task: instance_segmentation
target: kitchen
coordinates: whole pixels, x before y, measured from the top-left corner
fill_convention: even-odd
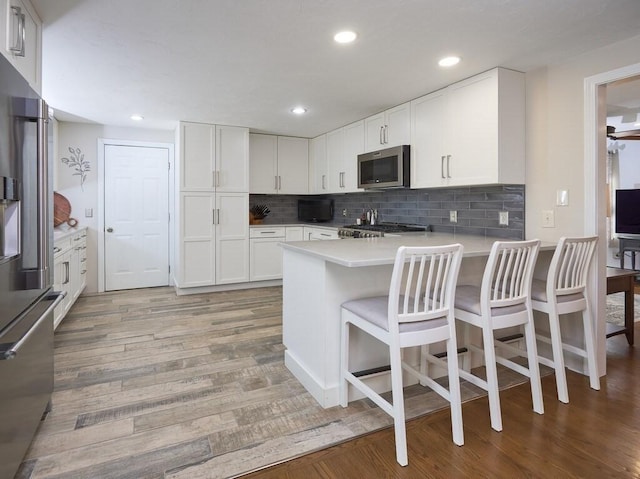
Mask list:
[[[486,225],[499,231],[519,226],[520,234],[552,241],[564,234],[580,234],[586,231],[581,199],[588,189],[576,171],[584,171],[581,139],[583,99],[576,91],[581,92],[583,79],[605,71],[611,71],[637,62],[637,37],[609,39],[620,43],[607,49],[606,44],[596,45],[558,64],[550,63],[526,73],[527,131],[525,163],[527,174],[524,184],[526,188],[526,203],[523,188],[516,192],[516,208],[511,211],[501,198]],[[74,214],[79,214],[81,225],[89,227],[87,292],[100,291],[100,259],[98,243],[105,234],[100,225],[100,158],[96,148],[97,139],[102,138],[175,144],[175,154],[179,157],[179,130],[154,127],[132,128],[130,123],[113,120],[104,120],[94,124],[71,121],[58,121],[58,158],[66,156],[67,147],[80,148],[93,167],[88,173],[84,191],[65,165],[55,164],[57,186],[71,201]],[[360,113],[355,107],[344,120],[329,120],[303,133],[304,117],[295,126],[290,118],[277,117],[270,113],[270,123],[257,114],[252,118],[229,121],[223,116],[194,117],[191,111],[179,113],[173,120],[196,120],[200,123],[242,125],[252,128],[252,134],[276,133],[280,137],[313,139],[381,111],[386,111],[406,102],[503,63],[494,59],[493,64],[458,77],[441,78],[437,88],[414,87],[414,92],[386,100],[384,104]],[[388,206],[364,193],[350,193],[356,196],[354,200],[348,199],[349,195],[335,196],[338,221],[342,224],[352,223],[369,203],[373,203],[384,221],[429,225],[438,221],[451,227],[450,210],[461,212],[464,207],[443,207],[436,215],[413,220],[414,216],[403,213],[405,203],[436,201],[434,197],[449,193],[456,204],[456,195],[467,199],[478,191],[465,186],[447,190],[430,190],[427,197],[418,197],[421,193],[410,193],[400,198],[401,193],[391,192],[388,197],[399,206]],[[65,30],[53,20],[80,13],[89,3],[69,1],[64,7],[54,7],[44,32],[43,70],[44,78],[54,62],[65,61],[64,57],[55,59],[46,52],[59,41],[53,33],[59,28]],[[280,215],[271,198],[251,195],[247,204],[268,204],[272,210],[271,220]],[[555,207],[556,190],[568,190],[572,197],[567,207]],[[554,210],[556,216],[554,228],[541,226],[540,211]],[[505,228],[498,224],[499,212],[509,209],[510,224]],[[289,213],[291,200],[277,199]],[[64,99],[50,102],[64,112]],[[461,214],[456,227],[467,226],[465,215]],[[485,198],[496,191],[481,190],[478,194]],[[568,111],[577,119],[566,124]],[[181,271],[181,266],[177,260],[171,271]],[[354,206],[340,207],[340,201],[351,202]],[[179,214],[179,203],[174,208],[174,222]],[[600,359],[604,364],[604,342],[600,351]],[[89,115],[80,109],[75,112],[80,117]],[[348,86],[340,84],[351,95],[355,94]],[[143,124],[152,125],[150,114]],[[339,54],[349,56],[348,50],[342,49]],[[336,105],[350,104],[347,101],[336,101]],[[203,245],[212,238],[200,238]],[[341,217],[343,208],[347,210],[347,216]],[[562,156],[562,161],[558,163],[556,155]],[[50,99],[56,100],[53,90]],[[249,244],[250,239],[245,236],[244,241]],[[116,100],[117,96],[104,95]],[[128,108],[120,105],[121,112]],[[180,277],[175,282],[180,286]]]

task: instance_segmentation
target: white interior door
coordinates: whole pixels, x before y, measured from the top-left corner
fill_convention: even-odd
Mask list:
[[[104,264],[105,278],[105,291],[169,285],[169,150],[164,148],[112,145],[105,145],[104,157],[105,167],[105,250]]]

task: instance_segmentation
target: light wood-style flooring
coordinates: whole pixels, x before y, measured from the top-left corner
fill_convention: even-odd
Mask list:
[[[42,422],[17,478],[23,479],[127,479],[187,479],[232,477],[388,426],[392,419],[368,400],[353,401],[348,408],[322,409],[283,365],[281,287],[179,296],[170,287],[136,290],[81,297],[55,332],[55,385],[51,410]],[[407,415],[413,417],[447,406],[439,396],[423,387],[407,387]],[[464,400],[477,397],[481,391],[468,383],[462,387]],[[505,369],[501,385],[509,385],[523,378]]]

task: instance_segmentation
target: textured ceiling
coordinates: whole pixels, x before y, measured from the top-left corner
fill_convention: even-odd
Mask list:
[[[499,65],[525,72],[639,34],[640,0],[207,0],[31,0],[43,21],[43,97],[65,118],[122,126],[134,126],[129,116],[135,112],[144,115],[145,121],[134,125],[149,128],[173,129],[178,119],[245,126],[257,131],[312,137]],[[334,33],[347,27],[359,33],[359,39],[352,45],[337,45],[331,40]],[[440,57],[453,53],[464,57],[461,65],[445,71],[435,64]],[[299,103],[310,110],[304,117],[294,117],[288,110]]]

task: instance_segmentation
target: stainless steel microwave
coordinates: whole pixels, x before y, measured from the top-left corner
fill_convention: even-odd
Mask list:
[[[357,156],[358,166],[358,188],[397,188],[410,186],[410,145],[399,146],[362,154]]]

